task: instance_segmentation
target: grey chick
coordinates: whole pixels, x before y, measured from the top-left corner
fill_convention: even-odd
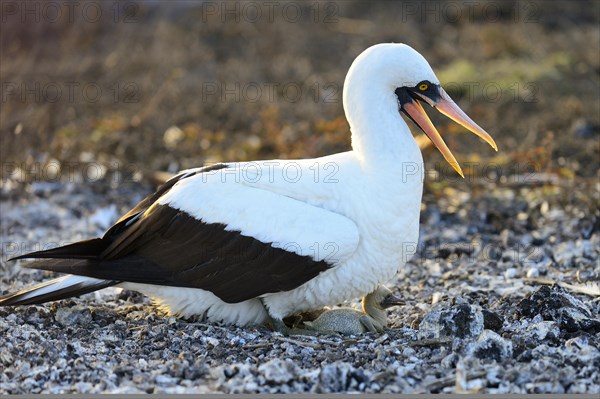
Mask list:
[[[360,334],[366,332],[382,332],[387,325],[387,317],[385,309],[402,304],[402,300],[394,295],[389,289],[383,286],[379,286],[375,291],[366,295],[362,301],[362,312],[356,309],[346,308],[331,309],[324,312],[315,320],[311,322],[308,321],[304,322],[307,330],[311,330],[322,333]]]

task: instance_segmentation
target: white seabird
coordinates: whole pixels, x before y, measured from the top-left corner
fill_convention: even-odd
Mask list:
[[[0,298],[0,305],[26,305],[61,299],[112,286],[135,290],[155,299],[169,313],[184,317],[200,315],[207,320],[243,325],[258,324],[270,320],[278,331],[284,330],[283,317],[366,295],[393,277],[412,255],[417,246],[424,171],[422,155],[401,113],[413,120],[427,135],[457,172],[462,175],[460,167],[419,103],[427,103],[476,134],[497,149],[493,139],[464,113],[446,94],[428,63],[417,51],[404,44],[379,44],[366,49],[351,65],[344,84],[343,105],[352,132],[352,151],[313,159],[226,163],[184,171],[172,178],[121,218],[101,237],[49,250],[25,254],[14,259],[37,258],[24,267],[66,273],[70,275]]]

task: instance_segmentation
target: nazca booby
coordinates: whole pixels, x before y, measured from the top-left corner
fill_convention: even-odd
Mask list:
[[[424,168],[422,156],[402,113],[419,126],[457,172],[462,175],[460,166],[423,110],[421,102],[428,104],[482,138],[497,150],[494,140],[451,100],[423,56],[406,44],[378,44],[367,49],[356,58],[348,71],[343,88],[343,106],[352,134],[352,151],[311,159],[225,163],[183,171],[165,183],[117,221],[103,236],[53,249],[25,254],[13,259],[36,258],[24,267],[65,273],[69,275],[0,298],[0,306],[37,304],[78,295],[113,286],[138,291],[154,299],[171,314],[183,317],[200,316],[206,320],[243,325],[258,324],[270,320],[278,331],[283,329],[282,317],[363,296],[393,277],[415,251],[418,239]]]

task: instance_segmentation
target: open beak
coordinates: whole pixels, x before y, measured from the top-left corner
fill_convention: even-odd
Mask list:
[[[382,309],[386,309],[390,307],[401,305],[405,303],[403,300],[396,296],[392,294],[390,294],[385,297],[381,303]]]
[[[473,121],[470,117],[466,115],[440,86],[436,86],[438,93],[432,98],[419,93],[411,93],[434,107],[440,112],[478,136],[483,139],[497,151],[497,146],[492,137],[483,129]],[[464,178],[464,175],[460,166],[427,115],[419,102],[412,97],[401,105],[401,110],[407,114],[423,131],[442,154],[448,163]]]

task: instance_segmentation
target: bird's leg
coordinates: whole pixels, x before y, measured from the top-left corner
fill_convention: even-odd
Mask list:
[[[281,333],[283,335],[290,335],[290,331],[291,329],[287,327],[283,320],[272,316],[267,305],[264,300],[264,298],[259,298],[268,316],[268,321],[271,326],[273,331]]]
[[[291,325],[291,328],[296,328],[304,319],[302,314],[298,314],[290,316],[289,316],[283,319],[283,320],[286,325]]]
[[[299,335],[314,336],[319,335],[317,331],[299,328],[294,327],[292,328],[287,327],[285,323],[280,319],[272,317],[269,313],[269,321],[271,325],[274,332],[278,332],[285,336],[294,335]]]
[[[306,329],[298,328],[290,328],[286,326],[282,319],[276,318],[272,316],[267,305],[264,303],[264,298],[260,298],[261,302],[266,311],[268,316],[268,320],[271,325],[274,332],[278,332],[284,335],[304,335],[313,336],[317,335],[316,331]]]
[[[283,335],[289,335],[290,328],[287,327],[283,321],[283,320],[276,318],[272,316],[268,313],[268,321],[273,331],[281,333]]]
[[[320,333],[326,333],[326,331],[321,331],[310,329],[294,327],[291,328],[286,326],[286,324],[281,320],[273,317],[269,315],[269,322],[271,323],[273,330],[287,336],[292,335],[317,336]],[[329,333],[334,333],[333,331]]]
[[[359,319],[361,323],[365,328],[368,332],[383,332],[383,326],[371,317],[367,315],[363,315]]]

